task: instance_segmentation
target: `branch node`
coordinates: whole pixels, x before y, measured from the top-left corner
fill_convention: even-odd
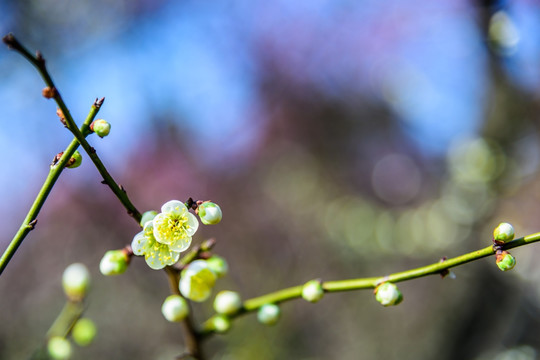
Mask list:
[[[30,230],[33,230],[35,227],[38,221],[39,220],[35,219],[30,222],[29,223],[27,226]]]

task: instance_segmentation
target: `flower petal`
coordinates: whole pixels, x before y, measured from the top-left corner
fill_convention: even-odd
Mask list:
[[[187,217],[187,223],[185,228],[186,230],[186,234],[190,237],[194,235],[198,228],[199,227],[199,223],[195,215],[192,214],[188,212],[186,215]]]
[[[180,201],[176,200],[171,200],[164,204],[161,208],[161,212],[164,213],[170,213],[181,214],[186,211],[187,211],[187,209],[184,203]]]
[[[185,237],[169,245],[169,247],[172,251],[177,252],[179,253],[184,251],[189,248],[190,245],[192,241],[192,239],[190,235],[189,237]]]
[[[134,237],[131,244],[132,250],[134,254],[139,256],[144,255],[144,251],[146,244],[147,246],[148,239],[144,236],[144,231],[140,231],[142,232],[137,233]]]

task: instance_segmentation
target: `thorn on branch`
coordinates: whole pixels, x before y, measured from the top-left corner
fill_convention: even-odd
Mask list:
[[[122,192],[126,193],[126,191],[124,187],[122,187],[124,186],[120,184],[119,187]]]
[[[102,184],[106,185],[107,183],[107,181],[106,180],[102,180],[101,183]]]

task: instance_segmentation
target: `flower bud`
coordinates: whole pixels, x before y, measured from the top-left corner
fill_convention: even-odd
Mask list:
[[[82,162],[82,155],[76,150],[66,164],[67,167],[70,168],[76,168],[80,166]]]
[[[207,263],[210,269],[215,273],[218,278],[220,278],[224,276],[228,273],[228,265],[225,259],[217,255],[213,255],[205,261],[207,262]]]
[[[48,354],[52,359],[57,360],[66,360],[70,358],[72,351],[71,345],[69,341],[63,337],[58,336],[54,336],[49,339],[47,345]]]
[[[508,223],[500,223],[495,229],[493,233],[494,239],[496,241],[505,243],[512,240],[514,237],[514,229],[512,225]]]
[[[123,250],[111,250],[107,251],[101,260],[99,265],[101,273],[106,276],[117,275],[124,273],[129,265],[130,259],[126,252]]]
[[[185,319],[189,312],[189,308],[187,302],[184,298],[179,295],[169,295],[165,300],[161,308],[161,312],[166,319],[171,322],[179,322]]]
[[[199,205],[198,204],[197,212],[203,224],[208,225],[218,224],[222,218],[222,211],[218,205],[210,201],[206,201]]]
[[[210,296],[217,277],[209,267],[206,261],[202,260],[195,260],[186,267],[181,273],[181,278],[179,284],[180,291],[184,297],[197,302],[201,302],[205,300]]]
[[[496,263],[500,270],[503,271],[507,271],[513,269],[516,263],[516,259],[508,252],[506,251],[502,251],[499,253],[497,253],[496,258]]]
[[[276,324],[280,317],[280,307],[274,304],[266,304],[262,306],[261,306],[257,314],[257,318],[260,323],[267,325],[272,325]]]
[[[376,287],[375,294],[376,300],[384,306],[389,306],[398,304],[403,300],[403,296],[395,284],[389,282],[385,282]]]
[[[81,263],[75,263],[68,266],[65,270],[63,274],[62,281],[64,291],[68,298],[75,301],[79,301],[84,298],[88,290],[90,282],[90,275],[86,266]]]
[[[146,223],[147,222],[153,220],[158,213],[154,210],[150,210],[152,211],[147,211],[143,213],[141,219],[140,224],[143,228]]]
[[[92,343],[96,335],[97,331],[96,327],[94,323],[91,319],[87,318],[80,318],[74,326],[71,334],[74,341],[80,346],[86,346]]]
[[[90,129],[94,132],[101,138],[102,138],[108,135],[110,131],[111,126],[108,122],[103,119],[98,119],[93,121],[90,125]]]
[[[322,287],[321,282],[318,280],[311,280],[304,284],[303,288],[302,289],[302,297],[307,301],[314,303],[318,302],[323,296],[324,295],[324,291]]]
[[[232,315],[238,312],[242,307],[242,301],[240,296],[237,292],[229,291],[221,291],[216,295],[213,306],[216,312],[222,314],[228,315]]]
[[[227,332],[230,328],[231,327],[231,323],[228,317],[224,315],[217,315],[212,318],[212,324],[215,331],[219,333],[223,333]]]

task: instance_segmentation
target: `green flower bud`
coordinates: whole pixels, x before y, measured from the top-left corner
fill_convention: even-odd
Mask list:
[[[500,270],[503,271],[507,271],[513,269],[516,263],[516,259],[508,252],[506,251],[502,251],[496,255],[496,263]]]
[[[180,291],[184,297],[197,302],[201,302],[205,300],[210,296],[217,277],[209,267],[206,261],[202,260],[195,260],[186,267],[181,273],[181,278],[179,284]]]
[[[90,275],[86,266],[81,263],[75,263],[68,266],[65,270],[63,274],[62,281],[63,288],[65,293],[69,299],[76,301],[82,300],[85,296],[88,290],[90,282]]]
[[[82,162],[82,155],[76,150],[68,161],[66,165],[69,168],[76,168],[80,166]]]
[[[71,334],[74,341],[80,346],[86,346],[92,343],[96,335],[97,331],[96,327],[94,323],[91,319],[87,318],[80,318],[74,326]]]
[[[90,126],[90,129],[96,133],[100,138],[102,138],[108,135],[110,131],[111,126],[108,122],[103,119],[97,119],[92,122]]]
[[[130,259],[124,250],[111,250],[107,251],[101,260],[99,265],[101,273],[106,276],[117,275],[124,273],[129,265]]]
[[[179,322],[185,319],[189,312],[189,308],[187,302],[184,298],[179,295],[169,295],[165,300],[161,308],[162,314],[168,321],[173,322]]]
[[[213,255],[205,261],[207,262],[207,263],[210,269],[216,274],[218,278],[220,278],[224,276],[228,273],[228,265],[225,259],[217,255]]]
[[[259,308],[259,310],[257,314],[257,318],[260,323],[267,325],[272,325],[276,324],[280,317],[280,307],[274,304],[265,304]]]
[[[315,303],[317,302],[323,297],[324,293],[321,283],[319,280],[311,280],[304,284],[303,288],[302,289],[302,297],[306,300],[310,302]]]
[[[508,223],[500,223],[495,229],[493,233],[494,239],[496,241],[502,242],[504,243],[510,241],[514,238],[514,229],[512,225]]]
[[[232,315],[238,312],[242,307],[242,301],[240,296],[237,292],[229,291],[221,291],[216,295],[213,306],[216,312],[222,314],[228,315]]]
[[[68,360],[71,356],[72,350],[70,342],[66,339],[58,336],[54,336],[48,340],[47,349],[50,357],[55,360]]]
[[[403,300],[403,296],[395,284],[388,282],[386,282],[379,285],[375,290],[375,294],[376,300],[384,306],[389,306],[398,304]]]
[[[230,328],[231,327],[231,323],[228,317],[224,315],[218,315],[214,317],[213,316],[212,321],[213,327],[215,331],[219,333],[223,333],[227,332]]]
[[[147,222],[153,220],[158,213],[154,210],[150,210],[152,211],[147,211],[143,213],[141,219],[140,224],[143,228],[146,223]]]
[[[219,206],[212,202],[208,201],[198,205],[197,212],[203,224],[208,225],[218,224],[222,218],[222,212]]]

